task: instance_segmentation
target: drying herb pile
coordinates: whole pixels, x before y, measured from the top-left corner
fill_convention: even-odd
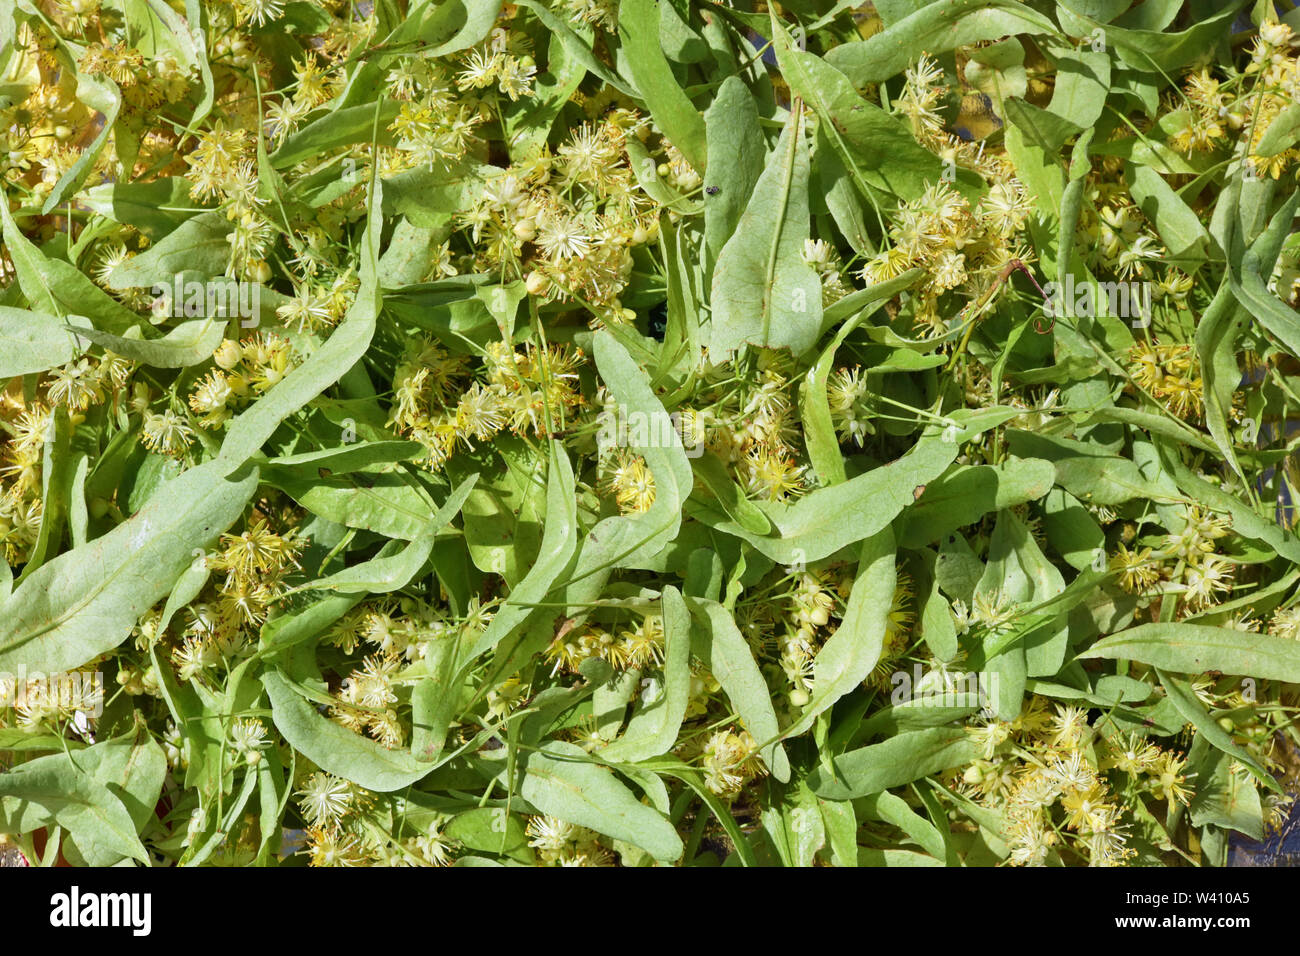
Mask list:
[[[1299,411],[1300,10],[1241,0],[914,0],[694,3],[683,0],[20,0],[0,5],[0,551],[0,833],[32,862],[246,865],[1198,865],[1223,863],[1233,833],[1259,839],[1289,815],[1300,666],[1300,581],[1293,420]]]

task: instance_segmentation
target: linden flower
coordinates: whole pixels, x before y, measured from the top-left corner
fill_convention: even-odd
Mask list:
[[[1103,761],[1103,769],[1116,768],[1128,774],[1148,773],[1155,767],[1161,756],[1160,748],[1134,732],[1125,741],[1107,740],[1107,755]]]
[[[1089,729],[1087,710],[1079,707],[1058,705],[1055,715],[1051,718],[1052,746],[1064,749],[1077,747],[1082,743],[1085,734]]]
[[[644,669],[661,665],[663,660],[664,636],[662,618],[648,615],[637,629],[621,632],[619,654],[626,668]]]
[[[828,624],[831,613],[835,606],[835,599],[817,573],[805,572],[799,576],[795,590],[790,598],[795,622],[801,626],[822,627]]]
[[[38,451],[43,447],[53,423],[53,412],[46,407],[37,403],[19,413],[17,420],[10,421],[9,448],[18,451]]]
[[[1011,828],[1010,854],[1007,862],[1019,866],[1044,866],[1052,849],[1059,840],[1057,834],[1043,825],[1041,818],[1033,817]]]
[[[214,370],[198,384],[188,400],[191,409],[200,416],[200,426],[207,428],[218,427],[233,414],[227,407],[235,396],[226,377],[219,371]]]
[[[714,793],[727,798],[734,798],[754,776],[766,774],[766,768],[756,754],[757,744],[748,732],[721,731],[714,734],[705,745],[703,753],[706,786]]]
[[[215,642],[197,637],[189,637],[184,640],[182,644],[173,650],[172,659],[177,669],[177,675],[183,681],[188,681],[202,675],[204,671],[214,668],[220,664],[222,659]]]
[[[186,451],[192,442],[194,432],[184,416],[169,409],[159,414],[147,413],[143,418],[141,440],[149,450],[170,456],[177,456]]]
[[[1300,603],[1287,608],[1281,608],[1274,612],[1268,628],[1268,633],[1292,639],[1300,639]]]
[[[559,212],[549,211],[540,217],[538,235],[536,242],[546,257],[555,262],[576,258],[581,259],[591,250],[593,243],[592,239],[576,218]]]
[[[807,466],[796,465],[793,459],[776,451],[760,445],[751,450],[745,462],[748,473],[747,485],[751,492],[769,501],[778,501],[801,489]]]
[[[936,135],[942,131],[945,119],[934,109],[948,89],[940,83],[944,76],[943,70],[935,60],[924,53],[916,64],[905,71],[905,84],[899,106],[912,122],[914,131],[919,135],[925,133]]]
[[[894,246],[879,253],[867,261],[860,273],[861,278],[869,284],[878,284],[901,275],[913,266],[913,259],[904,249]]]
[[[982,755],[985,760],[991,760],[1000,746],[1012,737],[1013,727],[1011,723],[993,718],[985,718],[981,717],[976,725],[966,727],[965,731],[981,746]]]
[[[1165,752],[1151,772],[1153,783],[1163,799],[1172,804],[1176,802],[1186,805],[1190,802],[1192,791],[1187,783],[1188,775],[1184,773],[1186,760],[1171,752]]]
[[[1204,119],[1217,119],[1226,105],[1226,95],[1220,91],[1220,81],[1212,76],[1208,68],[1203,68],[1198,72],[1191,74],[1187,80],[1185,89],[1187,97],[1194,105]]]
[[[232,746],[237,754],[244,756],[248,763],[254,764],[260,761],[261,757],[260,751],[271,744],[267,737],[267,730],[260,720],[253,718],[237,718],[232,725],[230,733]]]
[[[575,825],[555,817],[545,815],[530,817],[526,829],[529,845],[545,854],[560,854],[576,839],[581,829]]]
[[[1072,791],[1076,793],[1092,793],[1097,784],[1096,772],[1086,761],[1081,751],[1074,750],[1064,757],[1058,756],[1054,758],[1047,772],[1060,786],[1063,790]]]
[[[604,483],[607,493],[612,493],[623,513],[639,513],[648,511],[655,499],[655,480],[643,457],[619,450],[612,459],[614,463]]]
[[[355,835],[347,834],[334,827],[310,827],[306,830],[307,844],[301,852],[310,855],[310,865],[315,867],[338,866],[344,867],[361,865],[365,860]]]
[[[309,777],[302,788],[295,794],[304,817],[312,827],[337,823],[352,805],[352,793],[351,786],[347,781],[324,772],[316,772]]]
[[[433,823],[428,831],[413,839],[406,844],[409,851],[419,858],[421,862],[429,866],[447,866],[451,859],[452,843],[441,831],[439,824]]]
[[[88,360],[83,359],[78,362],[68,364],[51,372],[54,380],[47,388],[47,397],[52,404],[65,406],[72,411],[85,411],[89,406],[104,400],[100,384]]]
[[[301,545],[292,532],[281,535],[270,530],[265,518],[258,517],[241,535],[222,534],[221,540],[225,545],[223,552],[213,563],[214,567],[228,570],[234,575],[251,578],[271,572],[279,573],[289,565],[298,566],[295,555]]]
[[[1123,866],[1130,859],[1137,855],[1137,851],[1126,847],[1127,835],[1126,829],[1116,825],[1120,812],[1118,808],[1110,805],[1095,809],[1094,815],[1104,818],[1105,826],[1097,826],[1086,831],[1084,835],[1091,866]]]
[[[1062,806],[1066,813],[1066,825],[1074,829],[1092,831],[1105,830],[1110,820],[1111,806],[1105,802],[1107,795],[1105,786],[1094,786],[1089,788],[1071,790],[1064,794],[1061,800]]]
[[[617,30],[618,22],[618,0],[563,0],[563,6],[570,14],[570,19],[575,22],[586,23],[610,32]]]
[[[1008,239],[1021,229],[1033,209],[1033,201],[1027,190],[1018,180],[1011,179],[993,184],[986,196],[980,200],[977,215],[980,222],[996,234]]]
[[[965,256],[952,250],[944,250],[939,256],[934,266],[934,271],[931,278],[935,288],[944,291],[956,288],[965,282],[967,277],[966,270]]]
[[[98,253],[92,275],[100,286],[106,286],[114,270],[123,263],[132,257],[124,243],[119,242],[108,245]]]
[[[486,387],[478,383],[473,383],[462,395],[455,410],[455,420],[457,431],[462,437],[471,436],[481,441],[489,441],[506,426],[506,410],[499,391],[490,386]]]
[[[1119,573],[1118,580],[1119,586],[1125,591],[1131,594],[1140,594],[1152,586],[1160,578],[1160,572],[1150,561],[1152,550],[1146,547],[1136,551],[1130,551],[1122,541],[1117,546],[1117,551],[1109,560],[1110,569]]]
[[[267,107],[264,123],[264,128],[274,147],[280,146],[288,135],[295,130],[302,119],[310,110],[306,105],[289,97],[282,97]]]
[[[309,52],[300,60],[295,60],[293,73],[297,82],[296,101],[313,107],[322,104],[331,98],[330,83],[327,73],[320,65],[315,53]]]
[[[295,328],[299,333],[314,332],[330,324],[332,314],[328,304],[307,285],[295,283],[295,295],[287,302],[277,307],[276,312],[286,325]]]
[[[1199,565],[1188,567],[1185,578],[1185,597],[1190,608],[1200,609],[1215,604],[1223,596],[1231,593],[1234,567],[1230,561],[1222,556],[1210,554],[1204,557]]]

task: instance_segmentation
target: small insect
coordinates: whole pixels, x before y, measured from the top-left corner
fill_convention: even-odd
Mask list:
[[[714,185],[710,185],[705,188],[706,194],[711,195],[717,195],[721,191],[721,187]]]
[[[925,493],[926,485],[922,484],[915,487],[913,491],[914,500],[918,500]]]

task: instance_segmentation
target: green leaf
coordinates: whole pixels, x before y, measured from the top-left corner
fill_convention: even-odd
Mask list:
[[[783,782],[789,780],[790,767],[783,748],[776,742],[780,732],[769,689],[746,641],[728,610],[716,602],[692,598],[687,605],[699,626],[696,636],[696,652],[722,687],[744,727],[761,746],[759,752],[769,770],[776,779]]]
[[[543,600],[570,563],[576,548],[577,519],[574,478],[571,464],[561,442],[554,440],[549,445],[549,461],[547,477],[547,502],[543,536],[536,561],[494,615],[492,620],[470,651],[469,657],[473,659],[493,648],[508,636],[514,634],[535,611],[533,605]]]
[[[603,330],[594,337],[594,357],[599,375],[619,405],[619,413],[642,425],[626,429],[631,449],[643,455],[655,480],[655,498],[650,508],[640,514],[609,517],[598,523],[582,541],[576,567],[564,588],[565,602],[574,606],[596,599],[614,568],[633,567],[655,555],[677,537],[682,519],[682,501],[692,488],[692,472],[683,445],[663,406],[650,387],[647,377],[613,335]]]
[[[1188,808],[1188,815],[1195,826],[1215,825],[1236,830],[1257,841],[1265,840],[1262,803],[1257,787],[1249,778],[1232,772],[1232,762],[1227,755],[1217,751],[1210,751],[1205,762],[1198,764],[1195,792]]]
[[[374,441],[350,444],[268,459],[263,466],[264,476],[280,475],[289,478],[303,478],[325,470],[334,476],[364,470],[369,466],[417,460],[426,454],[423,446],[416,442],[404,441]]]
[[[638,91],[635,86],[626,82],[610,69],[593,51],[591,45],[580,36],[568,25],[567,18],[552,11],[549,6],[539,0],[518,0],[517,5],[531,10],[551,33],[563,43],[567,52],[580,62],[590,72],[601,80],[629,97],[638,97]]]
[[[1266,158],[1274,156],[1292,147],[1300,138],[1300,103],[1293,103],[1285,108],[1273,118],[1268,127],[1252,150],[1255,155]]]
[[[98,780],[77,768],[77,758],[67,754],[55,754],[26,762],[0,775],[0,832],[25,833],[53,825],[60,826],[79,839],[146,864],[149,858],[137,835],[137,827],[123,802]]]
[[[432,509],[427,492],[417,480],[403,473],[387,472],[376,475],[365,469],[361,474],[312,479],[272,472],[267,477],[267,483],[284,491],[310,512],[337,524],[375,532],[386,537],[412,541],[422,534]]]
[[[179,368],[195,365],[210,359],[224,337],[226,323],[224,319],[204,318],[178,324],[159,339],[147,339],[118,336],[92,329],[75,329],[75,334],[117,354],[155,368]]]
[[[859,86],[889,79],[912,65],[921,50],[935,57],[958,47],[1017,34],[1060,34],[1051,20],[1030,8],[1012,0],[950,0],[924,6],[865,41],[841,44],[828,53],[827,60]]]
[[[1104,638],[1077,655],[1084,659],[1128,659],[1184,674],[1199,675],[1212,670],[1228,674],[1294,683],[1300,682],[1300,643],[1286,638],[1203,625],[1180,623],[1153,623],[1138,626]]]
[[[986,569],[976,591],[990,597],[999,591],[1003,599],[1020,605],[1041,606],[1065,592],[1065,583],[1059,570],[1045,558],[1026,525],[1011,511],[1001,511],[990,539]],[[1061,669],[1066,651],[1067,629],[1065,621],[1034,633],[1023,644],[1027,676],[1032,677],[1052,676]],[[1017,714],[1020,706],[1020,695],[1015,696]]]
[[[795,48],[773,12],[773,27],[778,61],[793,93],[802,97],[816,112],[829,140],[845,165],[869,186],[904,200],[915,200],[932,184],[942,178],[943,165],[934,154],[920,146],[902,122],[859,95],[850,79],[823,59]]]
[[[524,774],[520,788],[521,796],[542,812],[642,848],[659,861],[671,862],[681,857],[684,847],[675,830],[661,814],[640,802],[610,771],[594,764],[586,753],[576,746],[562,741],[549,741],[520,761]]]
[[[48,257],[21,233],[6,203],[0,203],[0,221],[3,225],[3,238],[17,275],[18,284],[31,307],[38,311],[60,317],[85,316],[101,328],[119,333],[141,322],[140,318],[111,298],[76,267],[65,261]]]
[[[1172,33],[1156,29],[1125,29],[1113,24],[1104,24],[1083,14],[1080,0],[1058,0],[1060,7],[1077,18],[1083,35],[1090,35],[1093,30],[1101,30],[1108,46],[1113,45],[1122,61],[1137,69],[1170,75],[1198,59],[1211,49],[1217,40],[1229,32],[1237,12],[1248,0],[1228,0],[1214,15],[1200,19],[1191,27],[1181,32]]]
[[[805,732],[817,717],[846,695],[861,686],[878,662],[887,630],[897,582],[895,541],[892,529],[888,526],[863,541],[857,572],[840,625],[818,652],[814,660],[814,680],[809,702],[795,723],[785,729],[782,735],[788,738]]]
[[[511,587],[515,586],[536,559],[541,533],[541,512],[545,506],[546,489],[540,467],[540,455],[521,440],[506,437],[472,455],[459,455],[448,463],[448,473],[455,478],[474,469],[493,477],[476,485],[463,507],[465,539],[473,565],[486,572],[500,574]]]
[[[852,293],[845,298],[854,300],[852,306],[857,311],[841,326],[834,339],[823,351],[800,385],[799,396],[799,410],[809,457],[823,485],[832,485],[846,480],[844,463],[830,410],[827,383],[834,364],[836,352],[847,336],[878,309],[900,292],[911,287],[922,275],[921,270],[910,270],[903,275]],[[824,314],[823,320],[838,316],[843,298]]]
[[[798,356],[814,347],[821,326],[822,304],[821,282],[816,272],[802,260],[803,246],[809,235],[808,181],[809,163],[801,114],[792,114],[779,142],[756,185],[734,233],[719,254],[712,283],[711,304],[710,351],[719,355],[731,354],[745,344],[791,349]]]
[[[660,12],[654,0],[621,0],[618,9],[618,28],[627,67],[656,124],[680,151],[690,165],[701,175],[705,174],[707,160],[705,122],[677,81],[660,45],[659,34]]]
[[[812,491],[792,505],[780,503],[759,504],[778,534],[760,536],[719,515],[701,511],[697,517],[717,530],[741,538],[772,560],[786,564],[821,560],[848,545],[879,532],[922,494],[927,484],[940,476],[955,461],[960,445],[934,435],[922,438],[912,450],[897,460],[842,483]]]
[[[1167,697],[1185,720],[1194,725],[1200,738],[1248,768],[1264,786],[1280,794],[1285,792],[1281,786],[1260,762],[1233,741],[1231,737],[1205,709],[1197,697],[1189,682],[1157,670],[1157,674],[1166,691]]]
[[[1300,539],[1270,518],[1262,517],[1249,506],[1210,482],[1192,473],[1181,461],[1175,451],[1159,446],[1160,459],[1181,490],[1193,500],[1202,502],[1213,510],[1230,516],[1233,530],[1236,534],[1266,543],[1279,554],[1294,562],[1300,562]]]
[[[1091,128],[1103,114],[1111,80],[1111,58],[1107,53],[1069,47],[1052,51],[1055,57],[1057,70],[1053,95],[1047,108],[1053,114],[1068,121],[1077,129]]]
[[[809,775],[809,784],[820,797],[833,800],[854,799],[903,785],[931,774],[972,762],[981,756],[980,746],[961,728],[936,727],[897,735],[879,743],[856,749],[833,759],[833,773],[816,766]]]
[[[704,226],[705,240],[711,259],[715,260],[735,230],[765,166],[767,148],[760,128],[757,103],[740,77],[730,76],[721,84],[704,116],[707,134],[707,158],[709,171],[705,175]]]
[[[444,832],[448,838],[459,842],[469,849],[504,856],[528,865],[535,864],[535,854],[528,841],[524,823],[519,815],[507,813],[503,807],[481,807],[461,813],[448,822]]]
[[[909,549],[925,546],[962,527],[976,523],[986,514],[1040,499],[1051,492],[1056,472],[1050,462],[1035,458],[1011,459],[998,465],[958,466],[927,485],[924,492],[913,507],[907,509],[900,522],[899,541]]]
[[[141,722],[132,734],[103,741],[76,753],[73,761],[80,770],[91,775],[119,799],[129,814],[136,832],[142,832],[155,816],[156,808],[167,773],[167,762],[163,750],[152,738],[147,728]],[[65,846],[64,852],[75,865],[110,866],[135,855],[101,843],[94,833],[73,833],[69,834],[72,846]],[[74,861],[73,847],[80,861]]]
[[[691,619],[680,592],[671,585],[664,589],[661,599],[665,642],[663,683],[652,702],[638,702],[622,736],[596,753],[600,759],[611,762],[636,762],[668,752],[675,744],[687,707],[690,690]]]
[[[191,469],[161,485],[138,513],[101,537],[52,559],[23,581],[8,600],[0,627],[0,669],[15,670],[18,666],[49,671],[73,669],[124,642],[142,614],[170,592],[179,577],[193,562],[192,552],[207,545],[239,518],[259,483],[256,468],[230,478],[220,463],[210,462]]]
[[[693,474],[727,515],[740,526],[755,534],[766,535],[771,529],[771,524],[764,513],[744,495],[744,491],[731,478],[724,463],[714,454],[707,451],[692,461]]]
[[[307,123],[285,137],[283,144],[268,158],[275,169],[287,169],[300,162],[321,156],[331,150],[358,143],[369,142],[377,117],[381,136],[397,116],[399,105],[396,101],[381,100],[376,103],[347,107],[333,111]]]
[[[1233,299],[1230,281],[1225,277],[1208,308],[1203,312],[1196,330],[1195,344],[1201,364],[1205,421],[1216,446],[1236,473],[1244,476],[1228,425],[1228,415],[1231,410],[1233,394],[1241,378],[1235,345],[1247,325],[1248,313]]]
[[[1151,222],[1168,250],[1170,258],[1186,271],[1190,271],[1206,258],[1211,243],[1210,236],[1198,217],[1156,171],[1144,165],[1130,163],[1126,166],[1132,195],[1137,205]]]
[[[262,672],[261,681],[270,699],[273,721],[278,731],[292,747],[326,771],[373,791],[384,793],[400,790],[424,778],[436,764],[419,762],[408,750],[389,750],[376,742],[361,736],[320,715],[314,704],[300,696],[277,669],[271,668]]]
[[[1086,442],[1049,436],[1016,429],[1008,429],[1005,434],[1010,453],[1021,457],[1046,459],[1054,464],[1057,483],[1085,503],[1097,505],[1117,505],[1136,498],[1147,498],[1150,492],[1150,481],[1132,459],[1106,453]]]
[[[70,362],[80,354],[81,348],[60,319],[48,313],[4,306],[0,306],[0,379],[44,371]]]
[[[449,495],[418,537],[412,540],[398,553],[381,555],[314,581],[295,590],[327,590],[345,594],[388,593],[405,588],[428,562],[436,536],[459,512],[479,477],[475,474],[459,484]]]
[[[161,282],[163,287],[170,287],[175,276],[188,272],[209,276],[224,275],[230,256],[230,245],[228,237],[233,225],[224,213],[213,211],[198,214],[184,221],[166,236],[139,254],[123,261],[110,274],[108,284],[111,289],[125,289],[139,287],[153,287]]]
[[[41,210],[42,215],[48,215],[79,189],[91,172],[114,131],[122,105],[122,95],[116,84],[105,75],[94,75],[78,71],[76,75],[77,86],[76,95],[78,100],[91,106],[101,114],[102,126],[92,142],[81,150],[76,161],[61,176],[47,195]],[[118,149],[123,151],[123,140],[118,138]]]
[[[367,226],[361,240],[360,288],[344,319],[324,343],[251,406],[228,424],[219,459],[230,469],[235,469],[259,451],[284,419],[300,409],[341,378],[364,354],[373,336],[382,296],[377,284],[382,199],[380,182],[375,180],[370,198]]]

